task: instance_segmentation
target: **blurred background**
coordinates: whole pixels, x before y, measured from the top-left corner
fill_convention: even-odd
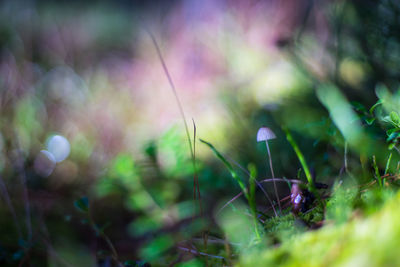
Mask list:
[[[190,260],[196,266],[204,266],[195,243],[206,233],[216,243],[224,239],[225,220],[219,219],[218,210],[241,191],[224,166],[198,138],[208,141],[236,166],[246,184],[249,176],[236,165],[247,169],[250,163],[257,168],[258,180],[271,178],[265,144],[256,142],[257,130],[263,126],[269,127],[278,137],[269,141],[275,177],[306,180],[300,164],[281,127],[290,129],[314,174],[317,181],[331,185],[343,172],[345,148],[348,144],[348,165],[354,173],[366,173],[371,155],[377,155],[378,164],[383,165],[387,158],[385,124],[374,123],[367,110],[380,99],[385,99],[392,109],[399,110],[397,90],[400,76],[400,5],[398,1],[316,1],[196,0],[174,1],[2,1],[0,5],[0,175],[0,264],[6,266],[115,266],[116,258],[127,266],[182,264]],[[196,172],[193,166],[184,124],[175,98],[149,33],[154,35],[173,81],[187,120],[191,140],[196,142]],[[270,202],[257,190],[257,207],[269,214]],[[194,180],[197,175],[202,207],[193,198]],[[281,198],[290,194],[287,183],[280,183],[277,188]],[[210,259],[219,265],[225,251],[222,246]],[[263,184],[268,196],[274,200],[272,184]],[[377,117],[387,115],[389,105],[379,108]],[[396,149],[397,136],[390,141]],[[195,139],[192,118],[196,125]],[[363,174],[361,180],[369,178]]]

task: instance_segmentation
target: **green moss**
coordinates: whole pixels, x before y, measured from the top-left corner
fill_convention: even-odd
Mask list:
[[[244,255],[237,266],[347,266],[400,266],[400,259],[398,255],[397,249],[400,245],[400,215],[398,211],[400,204],[400,193],[398,193],[384,204],[381,209],[366,217],[358,217],[353,212],[352,217],[348,222],[338,225],[329,224],[319,230],[309,232],[296,236],[296,238],[284,241],[281,246],[274,249],[269,249],[255,255]]]

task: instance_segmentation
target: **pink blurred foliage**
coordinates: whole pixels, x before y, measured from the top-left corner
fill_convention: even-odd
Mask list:
[[[79,105],[71,105],[44,97],[50,127],[52,131],[69,132],[74,136],[82,132],[95,139],[101,147],[101,151],[111,157],[122,150],[138,149],[143,142],[152,138],[157,138],[172,125],[182,123],[174,97],[149,36],[145,32],[146,28],[150,29],[158,41],[164,58],[175,85],[188,119],[194,118],[198,124],[199,133],[206,132],[212,135],[212,130],[218,131],[222,129],[228,115],[219,98],[222,90],[242,90],[237,82],[244,79],[235,77],[235,71],[229,62],[232,52],[237,53],[243,47],[260,55],[266,55],[269,60],[274,61],[283,55],[277,44],[283,41],[290,42],[301,24],[308,5],[307,0],[295,1],[244,1],[213,0],[199,1],[181,1],[160,19],[150,16],[140,23],[132,39],[124,49],[107,50],[97,43],[98,31],[95,21],[84,12],[58,19],[52,24],[33,23],[31,30],[24,30],[25,42],[36,42],[40,44],[39,49],[28,45],[22,56],[11,53],[3,53],[3,59],[0,65],[0,73],[9,90],[2,92],[1,104],[27,92],[38,95],[35,85],[51,71],[33,65],[30,54],[35,48],[39,50],[50,66],[66,65],[71,67],[87,84],[89,92]],[[326,19],[315,5],[310,20],[317,30],[319,40],[325,43],[329,36]],[[311,62],[318,67],[318,57]],[[95,79],[100,79],[99,84],[92,84]],[[323,57],[323,48],[317,56]],[[127,34],[134,30],[127,28]]]

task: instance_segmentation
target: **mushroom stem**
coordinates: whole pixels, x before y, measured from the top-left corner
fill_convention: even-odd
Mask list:
[[[265,140],[266,144],[266,145],[269,158],[269,163],[271,171],[272,178],[276,178],[275,177],[272,164],[272,159],[268,143],[267,139],[266,141]],[[279,198],[277,189],[275,180],[273,180],[274,189],[278,204],[280,212],[281,211],[282,211]]]

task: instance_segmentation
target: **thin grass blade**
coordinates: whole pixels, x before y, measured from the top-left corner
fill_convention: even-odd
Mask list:
[[[311,173],[307,164],[304,156],[299,147],[292,136],[289,130],[285,127],[283,129],[286,135],[287,139],[294,150],[301,164],[306,176],[308,182],[309,188],[310,186],[311,191],[315,191],[314,182],[312,178]]]
[[[229,171],[232,177],[238,183],[244,194],[247,199],[249,199],[248,191],[246,187],[241,179],[232,166],[224,156],[210,143],[201,139],[199,139],[199,141],[207,145],[214,153],[224,164]]]

